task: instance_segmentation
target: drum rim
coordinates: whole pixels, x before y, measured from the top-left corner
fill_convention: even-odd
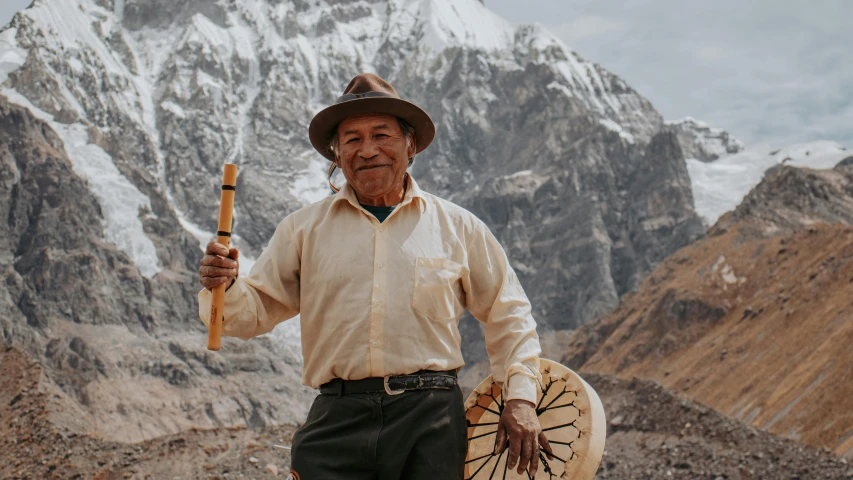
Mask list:
[[[570,478],[578,480],[593,480],[603,456],[606,433],[606,416],[603,405],[597,393],[582,377],[572,370],[556,361],[541,358],[539,369],[545,379],[550,381],[552,377],[580,386],[577,390],[578,398],[583,398],[581,403],[585,406],[580,415],[590,415],[588,430],[580,434],[590,436],[585,453],[574,452],[580,460],[570,465],[559,478]],[[469,424],[478,422],[480,417],[486,413],[482,408],[480,414],[472,413],[472,409],[482,396],[491,397],[490,403],[497,402],[496,395],[503,393],[490,374],[471,392],[465,402],[465,414]],[[469,459],[466,454],[465,478],[469,479]],[[467,432],[468,442],[472,440],[471,436],[475,432],[475,427],[469,427]],[[540,385],[540,391],[537,396],[537,400],[541,397],[543,389]],[[541,466],[537,478],[544,472]],[[551,425],[542,425],[544,429]]]

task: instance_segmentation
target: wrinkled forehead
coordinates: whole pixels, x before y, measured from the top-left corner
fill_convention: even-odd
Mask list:
[[[400,129],[397,117],[389,114],[362,114],[348,117],[341,122],[338,126],[338,133],[343,134],[355,131],[379,129],[380,128],[387,128],[394,131],[399,131]]]

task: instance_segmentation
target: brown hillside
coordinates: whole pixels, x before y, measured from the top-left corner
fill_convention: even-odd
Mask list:
[[[0,387],[0,479],[44,480],[53,479],[91,479],[102,480],[135,479],[199,479],[250,478],[263,479],[286,478],[290,460],[288,451],[277,448],[273,444],[290,445],[293,427],[282,426],[253,429],[240,428],[194,429],[133,444],[114,442],[93,434],[81,434],[76,403],[70,399],[45,376],[42,368],[30,356],[14,347],[0,347],[0,365],[4,374]],[[827,471],[839,471],[840,465],[832,464]]]
[[[751,425],[853,458],[853,228],[848,225],[816,224],[817,220],[849,223],[853,173],[848,169],[819,171],[785,168],[758,186],[735,212],[728,214],[710,231],[711,236],[684,248],[664,261],[643,283],[637,291],[626,296],[618,309],[602,321],[582,328],[572,338],[564,362],[584,371],[650,379]]]
[[[54,387],[39,365],[25,353],[12,347],[5,347],[0,350],[0,359],[5,381],[0,383],[0,454],[0,478],[40,480],[67,479],[225,479],[230,478],[281,479],[287,476],[290,453],[272,445],[290,445],[293,430],[288,427],[194,429],[133,444],[114,442],[89,434],[78,434],[61,424],[76,421],[75,403]],[[650,381],[624,381],[608,376],[588,375],[587,379],[601,395],[609,419],[607,451],[596,478],[614,480],[673,478],[678,479],[723,478],[732,480],[810,478],[846,480],[853,477],[853,468],[834,455],[759,431],[673,393]]]

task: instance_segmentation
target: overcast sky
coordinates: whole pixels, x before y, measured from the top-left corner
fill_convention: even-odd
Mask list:
[[[585,58],[596,62],[620,76],[647,98],[668,119],[678,119],[689,115],[728,130],[748,144],[767,143],[778,146],[819,139],[835,140],[853,149],[853,0],[485,0],[487,6],[517,23],[541,22]]]
[[[653,104],[668,119],[678,119],[688,115],[726,129],[749,145],[759,143],[781,146],[796,142],[824,139],[835,140],[853,149],[853,0],[484,0],[487,6],[515,23],[541,22],[585,58],[597,62],[623,78]],[[7,23],[15,11],[28,5],[31,0],[0,0],[0,24]]]

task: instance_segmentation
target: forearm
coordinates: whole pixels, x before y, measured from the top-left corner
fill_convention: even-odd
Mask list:
[[[486,325],[486,342],[489,355],[492,377],[499,383],[503,384],[504,395],[507,400],[517,399],[529,401],[535,403],[541,383],[541,376],[539,372],[539,357],[541,350],[533,319],[529,316],[525,318],[507,318]]]

